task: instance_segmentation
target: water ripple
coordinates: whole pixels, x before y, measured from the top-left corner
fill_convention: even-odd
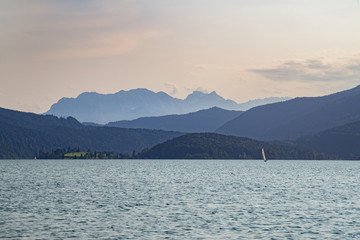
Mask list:
[[[63,239],[67,238],[86,239],[320,239],[360,239],[360,193],[359,186],[360,162],[320,161],[272,161],[265,164],[260,161],[131,161],[40,161],[7,161],[0,161],[1,170],[0,179],[0,238],[9,239]]]

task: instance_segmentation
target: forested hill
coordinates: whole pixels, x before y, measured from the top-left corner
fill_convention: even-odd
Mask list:
[[[178,115],[171,115],[155,117],[146,117],[133,120],[126,121],[126,120],[116,122],[112,122],[106,125],[108,126],[130,128],[158,129],[169,131],[192,132],[212,132],[222,125],[240,115],[243,111],[234,111],[222,109],[217,107],[212,108],[186,114]]]
[[[9,124],[13,126],[16,126],[29,129],[44,130],[48,130],[53,128],[60,127],[76,128],[78,129],[84,126],[74,118],[72,117],[63,118],[59,118],[55,116],[49,115],[41,115],[37,114],[18,111],[2,108],[0,108],[0,122]]]
[[[340,156],[344,159],[353,159],[360,160],[360,120],[352,123],[347,124],[337,127],[326,130],[316,134],[307,136],[297,139],[296,143],[325,153],[332,154],[336,154]]]
[[[48,152],[60,148],[78,148],[84,152],[90,149],[94,151],[105,152],[131,153],[135,150],[137,152],[145,148],[150,147],[183,134],[178,132],[170,132],[158,130],[134,129],[127,129],[107,127],[99,127],[83,126],[73,118],[62,119],[51,116],[46,116],[28,113],[24,113],[5,109],[1,109],[0,128],[0,159],[11,158],[34,158],[35,153],[41,151]]]
[[[311,160],[316,159],[327,159],[331,158],[323,154],[293,146],[278,145],[254,140],[247,138],[243,138],[231,136],[227,136],[213,133],[194,133],[192,134],[184,135],[157,145],[151,149],[145,150],[139,155],[140,158],[159,159],[262,159],[261,149],[264,148],[267,156],[270,159],[307,159]]]

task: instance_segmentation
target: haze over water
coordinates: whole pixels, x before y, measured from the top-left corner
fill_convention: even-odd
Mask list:
[[[89,239],[254,239],[347,239],[360,238],[360,192],[359,187],[360,163],[348,161],[270,161],[266,163],[261,161],[197,160],[123,160],[115,161],[69,160],[20,161],[2,160],[0,164],[0,237],[7,239],[62,239],[66,238]]]

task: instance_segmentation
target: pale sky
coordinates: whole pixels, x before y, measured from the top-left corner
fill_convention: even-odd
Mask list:
[[[102,93],[110,93],[137,88],[147,88],[153,91],[163,91],[175,97],[183,98],[194,90],[215,91],[225,98],[234,100],[240,103],[253,99],[275,96],[279,97],[318,96],[354,87],[360,84],[360,6],[357,0],[98,0],[0,0],[0,107],[39,113],[47,111],[51,105],[63,97],[75,97],[82,92],[91,91]]]

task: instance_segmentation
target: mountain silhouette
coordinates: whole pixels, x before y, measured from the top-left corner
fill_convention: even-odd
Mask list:
[[[63,98],[51,106],[50,110],[45,113],[61,117],[71,116],[82,122],[91,122],[99,124],[105,124],[111,122],[123,120],[131,120],[143,117],[161,116],[175,114],[184,114],[214,107],[217,107],[228,110],[245,110],[250,106],[283,100],[283,98],[271,98],[259,100],[249,103],[239,104],[231,100],[227,100],[220,96],[216,92],[206,93],[195,91],[183,99],[174,98],[163,92],[153,92],[143,88],[126,91],[122,91],[112,94],[101,94],[93,92],[86,92],[81,94],[75,98]]]
[[[309,160],[316,159],[329,159],[326,155],[292,145],[276,144],[253,140],[253,139],[229,136],[212,133],[193,133],[181,136],[157,145],[150,149],[145,149],[139,154],[139,158],[152,159],[262,159],[261,150],[265,147],[267,156],[270,159],[305,159]]]
[[[352,89],[320,97],[309,97],[297,98],[283,102],[265,105],[256,107],[249,110],[220,127],[216,132],[229,135],[247,137],[262,140],[293,140],[302,136],[312,134],[331,128],[359,120],[360,120],[360,86]]]
[[[353,159],[360,160],[360,121],[356,121],[348,124],[343,125],[320,132],[315,134],[302,137],[296,140],[295,143],[302,146],[329,154],[335,154],[345,159]]]
[[[234,118],[239,116],[243,112],[239,111],[234,111],[226,110],[216,107],[208,109],[186,114],[180,115],[169,115],[157,117],[146,117],[140,118],[133,120],[126,120],[114,122],[110,122],[107,126],[127,128],[159,129],[168,131],[191,132],[212,132],[225,123]]]
[[[39,151],[47,152],[59,148],[78,148],[83,151],[90,149],[94,151],[105,151],[131,154],[134,150],[139,151],[183,134],[178,132],[171,132],[159,130],[137,129],[128,129],[109,127],[100,127],[84,126],[75,119],[71,117],[66,118],[59,118],[52,116],[46,116],[0,108],[0,159],[9,158],[34,158],[34,154]]]

